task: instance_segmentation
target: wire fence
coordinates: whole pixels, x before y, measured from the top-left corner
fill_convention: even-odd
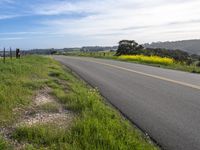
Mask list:
[[[3,50],[0,50],[0,58],[2,59],[3,63],[6,63],[6,59],[8,59],[8,58],[12,60],[14,56],[15,57],[18,59],[19,59],[21,55],[20,53],[20,49],[12,50],[12,48],[6,49],[7,48],[3,48]]]

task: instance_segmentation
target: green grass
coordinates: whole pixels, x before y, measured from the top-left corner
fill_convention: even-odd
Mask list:
[[[77,112],[80,116],[80,117],[75,124],[71,129],[68,135],[68,139],[70,140],[69,144],[71,143],[75,149],[108,149],[112,150],[119,149],[154,149],[155,147],[147,142],[149,141],[144,139],[145,138],[138,130],[134,129],[129,122],[122,118],[120,114],[109,106],[104,103],[102,99],[97,90],[92,89],[88,89],[86,83],[81,82],[69,74],[70,76],[70,87],[73,92],[69,93],[65,96],[63,92],[55,91],[55,93],[61,100],[66,106],[70,110]]]
[[[5,79],[0,81],[5,84],[0,84],[0,88],[5,90],[1,91],[1,95],[5,99],[1,99],[0,108],[6,108],[0,111],[0,123],[5,125],[15,121],[17,117],[20,113],[14,115],[13,108],[26,108],[31,102],[31,98],[33,95],[39,88],[48,86],[53,89],[53,93],[64,107],[76,114],[76,117],[70,127],[66,126],[61,128],[53,124],[36,125],[31,127],[24,126],[18,127],[16,129],[12,134],[12,139],[22,143],[27,143],[26,148],[30,150],[39,149],[46,149],[55,150],[59,149],[80,150],[84,149],[91,150],[127,150],[132,149],[141,150],[148,149],[146,150],[159,149],[154,145],[137,129],[128,121],[122,117],[120,113],[105,103],[97,90],[90,87],[85,83],[74,76],[68,69],[64,69],[61,65],[50,58],[37,56],[28,56],[18,60],[14,60],[9,62],[5,65],[1,63],[0,68],[3,72],[0,72],[0,79]],[[7,142],[0,137],[0,149],[7,149]],[[9,92],[12,88],[15,92]],[[14,116],[15,119],[10,119]],[[2,114],[8,114],[5,116]],[[9,83],[9,85],[4,83]]]
[[[0,150],[11,150],[12,148],[6,140],[5,142],[5,138],[4,140],[0,135]]]
[[[51,102],[44,104],[41,106],[40,105],[40,110],[42,110],[46,112],[55,112],[53,113],[59,112],[59,105],[55,102]]]
[[[70,52],[64,54],[66,55],[71,56],[80,56],[87,57],[102,58],[114,58],[115,52],[107,52],[109,51],[101,52],[83,52],[78,51],[74,52]]]
[[[200,67],[198,67],[194,65],[187,65],[183,63],[175,63],[168,65],[161,64],[149,63],[138,61],[123,60],[119,60],[119,61],[123,61],[132,63],[141,64],[152,66],[157,67],[168,69],[177,70],[183,71],[185,72],[196,73],[200,74]]]
[[[17,111],[16,110],[14,114],[13,111],[15,108],[27,106],[31,101],[30,100],[33,93],[36,89],[38,89],[43,86],[46,81],[49,77],[48,76],[48,67],[52,60],[46,59],[41,59],[41,57],[37,57],[31,56],[33,57],[29,57],[18,60],[14,59],[13,61],[9,60],[6,61],[6,65],[1,62],[0,63],[0,126],[4,125],[8,123],[12,123],[20,112]]]
[[[64,128],[59,128],[59,127],[52,124],[48,125],[40,125],[29,127],[20,127],[14,132],[13,137],[19,141],[27,142],[31,144],[33,148],[42,148],[46,147],[47,148],[52,149],[52,147],[56,147],[58,149],[60,145],[65,145],[68,130],[67,130]],[[66,144],[67,146],[67,143]]]

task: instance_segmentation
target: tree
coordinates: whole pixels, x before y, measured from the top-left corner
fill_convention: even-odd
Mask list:
[[[55,50],[53,50],[49,53],[52,55],[57,54],[57,51]]]
[[[198,67],[200,67],[200,61],[195,65]]]
[[[138,52],[139,51],[143,49],[143,46],[140,45],[133,40],[123,40],[119,42],[118,51],[117,49],[116,55],[118,56],[122,55],[126,55],[137,54]]]

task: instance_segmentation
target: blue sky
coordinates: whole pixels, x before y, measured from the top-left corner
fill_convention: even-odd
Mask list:
[[[118,41],[122,39],[133,39],[141,43],[160,41],[169,41],[189,39],[200,39],[200,0],[47,0],[0,0],[0,47],[8,47],[12,46],[14,48],[18,47],[23,49],[38,48],[51,48],[76,47],[90,45],[117,45]]]

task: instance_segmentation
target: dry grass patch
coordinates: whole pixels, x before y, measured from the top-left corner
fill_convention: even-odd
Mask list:
[[[65,109],[64,108],[58,101],[55,97],[51,95],[52,91],[51,88],[47,87],[46,87],[37,92],[37,93],[33,101],[32,110],[35,110],[27,113],[23,116],[23,120],[22,118],[19,123],[16,124],[16,127],[25,126],[29,127],[37,125],[48,124],[54,124],[59,126],[63,126],[63,125],[67,126],[73,121],[74,115],[73,113]]]
[[[65,112],[61,113],[38,113],[33,116],[29,116],[16,125],[18,127],[24,126],[29,127],[36,126],[34,125],[50,124],[54,124],[60,126],[65,126],[65,127],[69,125],[73,121],[74,115],[71,113],[67,112],[63,113]]]

